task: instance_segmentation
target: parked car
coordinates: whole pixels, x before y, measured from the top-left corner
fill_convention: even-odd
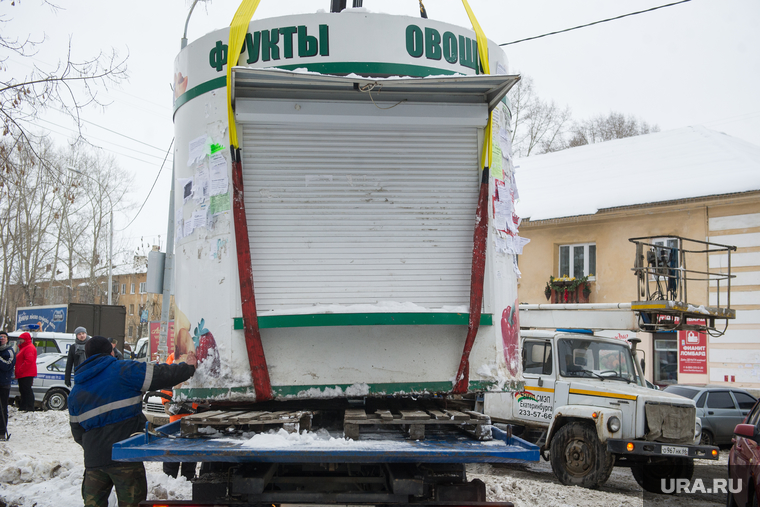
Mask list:
[[[728,490],[727,507],[759,505],[757,495],[760,490],[760,404],[758,401],[743,423],[736,426],[734,430],[734,444],[730,451],[728,459],[728,476],[730,481]]]
[[[133,355],[133,359],[139,361],[145,362],[150,360],[149,354],[150,348],[150,341],[148,337],[146,337],[138,340],[134,348]]]
[[[157,396],[150,396],[151,393],[147,393],[143,400],[143,406],[142,404],[143,413],[147,420],[151,425],[151,429],[164,425],[169,423],[169,415],[165,412],[161,397]]]
[[[69,390],[64,381],[67,354],[57,353],[46,353],[39,355],[36,362],[38,372],[32,387],[35,399],[35,405],[47,410],[66,410]],[[9,399],[17,403],[21,400],[17,381],[14,377],[11,384]]]
[[[32,336],[32,340],[37,349],[38,356],[47,353],[60,353],[67,354],[71,345],[75,343],[75,335],[71,333],[43,332],[29,331]],[[18,343],[20,334],[27,331],[20,330],[9,332],[9,342],[13,344],[16,350],[18,349]]]
[[[743,389],[720,386],[703,386],[669,385],[663,390],[668,392],[696,400],[697,417],[701,418],[702,426],[701,445],[718,445],[731,444],[734,430],[737,424],[742,423],[756,402],[756,398]]]

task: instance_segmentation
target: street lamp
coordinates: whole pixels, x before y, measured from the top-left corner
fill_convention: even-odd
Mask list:
[[[97,183],[101,190],[108,198],[110,206],[109,243],[108,266],[108,285],[107,289],[108,299],[107,301],[108,305],[112,305],[112,265],[113,243],[113,234],[114,230],[113,223],[113,204],[109,193],[105,192],[100,182],[89,175],[72,167],[67,167],[68,170],[83,176]]]

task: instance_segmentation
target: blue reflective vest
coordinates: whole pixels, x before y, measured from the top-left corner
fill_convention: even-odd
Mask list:
[[[142,414],[142,394],[149,389],[153,376],[154,364],[134,361],[119,361],[110,355],[100,354],[89,358],[76,369],[75,384],[68,398],[70,421],[79,424],[86,431],[138,417]]]

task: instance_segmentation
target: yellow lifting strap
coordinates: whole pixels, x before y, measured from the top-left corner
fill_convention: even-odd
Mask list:
[[[488,54],[488,41],[472,10],[469,5],[467,0],[462,0],[464,6],[476,35],[476,37],[481,65],[484,74],[490,74],[490,68]],[[485,167],[490,167],[492,160],[492,111],[489,115],[489,120],[484,132],[484,139],[482,159],[482,165]]]
[[[234,16],[230,26],[227,56],[227,72],[226,77],[229,132],[230,146],[235,148],[239,147],[238,143],[235,119],[232,107],[232,88],[231,83],[232,67],[237,64],[248,29],[251,19],[261,0],[243,0]]]

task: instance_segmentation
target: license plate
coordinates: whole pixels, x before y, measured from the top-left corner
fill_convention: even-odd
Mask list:
[[[169,423],[169,418],[167,417],[154,417],[153,419],[153,423],[154,427],[157,427],[162,426]]]
[[[665,455],[673,455],[688,456],[688,447],[672,446],[661,446],[661,453]]]

